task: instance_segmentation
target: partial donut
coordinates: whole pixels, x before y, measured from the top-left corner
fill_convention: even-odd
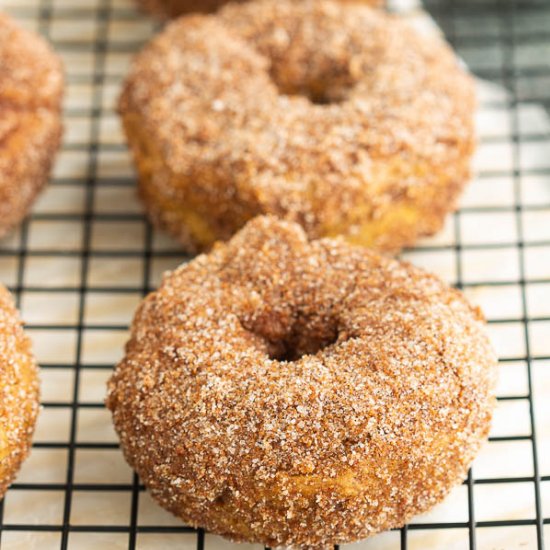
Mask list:
[[[62,70],[60,60],[45,41],[35,34],[21,28],[6,15],[0,14],[0,237],[19,224],[28,212],[38,193],[47,182],[55,153],[59,147],[62,132],[61,113],[61,103],[63,84]]]
[[[0,500],[4,496],[5,492],[30,450],[32,437],[39,409],[38,368],[31,351],[30,341],[25,335],[11,296],[4,286],[0,285]]]
[[[195,12],[207,13],[216,11],[219,8],[231,0],[136,0],[137,5],[141,8],[160,18],[170,18],[177,17],[184,14]],[[361,2],[373,6],[379,6],[383,5],[383,0],[340,0],[343,1],[352,1]],[[232,0],[238,2],[247,1],[245,0]]]
[[[232,240],[165,275],[161,287],[143,301],[135,317],[126,353],[110,380],[107,402],[127,461],[137,472],[156,500],[185,522],[240,541],[258,542],[273,547],[282,545],[318,547],[360,539],[403,524],[442,500],[450,489],[462,481],[478,449],[487,436],[494,403],[495,360],[480,311],[470,306],[461,293],[417,268],[336,239],[309,240],[299,225],[261,216],[248,223]]]
[[[216,240],[227,240],[250,219],[259,214],[269,214],[300,223],[310,238],[341,235],[351,242],[393,252],[439,230],[470,175],[470,159],[474,146],[474,84],[448,47],[437,38],[421,36],[404,22],[363,5],[322,1],[263,0],[227,6],[214,16],[191,16],[175,21],[146,47],[133,64],[120,101],[120,112],[139,175],[139,191],[153,224],[167,229],[191,252],[207,250]]]

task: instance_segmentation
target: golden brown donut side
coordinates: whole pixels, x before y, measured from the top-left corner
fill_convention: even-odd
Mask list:
[[[186,522],[235,539],[259,542],[271,546],[324,546],[356,540],[402,524],[440,501],[462,478],[488,432],[494,403],[495,358],[484,330],[483,317],[460,294],[417,268],[332,239],[309,242],[299,226],[267,217],[253,219],[229,242],[166,275],[160,289],[148,296],[138,309],[124,359],[118,365],[109,384],[108,402],[127,462],[134,467],[156,500]]]
[[[0,237],[21,222],[41,189],[47,183],[54,156],[59,147],[62,133],[61,106],[63,79],[60,60],[42,38],[17,26],[9,17],[0,14]]]
[[[38,367],[32,354],[30,342],[25,335],[12,299],[8,291],[0,284],[0,500],[13,479],[30,450],[32,437],[39,409]]]
[[[154,224],[169,230],[191,252],[207,250],[216,240],[226,240],[255,215],[272,214],[301,224],[311,238],[342,235],[351,242],[393,252],[439,230],[470,176],[470,160],[475,145],[474,124],[475,96],[472,78],[461,68],[450,49],[436,38],[420,36],[404,22],[359,5],[343,5],[325,1],[296,3],[265,1],[227,6],[214,16],[192,16],[174,22],[136,57],[118,105],[140,178],[140,195]]]
[[[208,13],[213,12],[231,0],[136,0],[137,5],[143,10],[161,18],[174,18],[186,14],[195,12]],[[340,0],[343,1],[355,1],[362,2],[371,6],[378,7],[384,4],[384,0]],[[232,0],[236,2],[248,1],[246,0]]]

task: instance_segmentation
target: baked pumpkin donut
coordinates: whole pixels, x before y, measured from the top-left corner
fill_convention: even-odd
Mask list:
[[[494,402],[495,357],[486,335],[482,316],[461,294],[420,269],[336,239],[309,240],[299,225],[268,216],[252,220],[232,239],[166,275],[159,289],[144,300],[135,317],[126,353],[109,382],[108,402],[127,462],[134,467],[156,501],[186,522],[238,540],[259,542],[271,546],[323,546],[359,539],[402,524],[433,506],[464,478],[468,467],[488,433]]]
[[[173,18],[187,13],[198,12],[206,13],[213,12],[231,0],[228,0],[135,0],[139,7],[161,18]],[[384,0],[340,0],[343,1],[351,1],[362,2],[372,6],[381,6]],[[233,1],[241,2],[244,0],[232,0]]]
[[[25,335],[11,296],[4,286],[0,285],[0,500],[28,454],[39,408],[38,383],[38,368],[32,354],[29,340]]]
[[[48,180],[53,158],[60,144],[62,127],[60,110],[63,84],[61,62],[45,41],[37,35],[21,28],[6,15],[0,14],[0,237],[21,222],[31,206],[38,193]]]
[[[136,58],[120,99],[120,112],[140,177],[139,191],[151,220],[177,237],[189,252],[207,250],[215,240],[226,240],[255,215],[269,214],[300,223],[311,238],[342,235],[349,241],[392,252],[438,230],[470,175],[470,159],[474,146],[474,87],[472,78],[461,68],[451,50],[437,38],[421,36],[405,22],[362,5],[321,1],[261,0],[249,3],[228,5],[214,16],[191,16],[175,21]]]

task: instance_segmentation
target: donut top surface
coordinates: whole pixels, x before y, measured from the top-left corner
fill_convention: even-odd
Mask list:
[[[332,202],[336,185],[339,190],[339,208],[346,208],[346,194],[353,200],[355,187],[380,185],[380,202],[411,191],[408,171],[425,162],[431,166],[446,165],[472,151],[472,115],[475,102],[473,82],[447,46],[437,38],[421,36],[405,22],[364,5],[316,0],[260,0],[248,3],[228,5],[215,15],[184,17],[172,23],[138,55],[130,71],[120,109],[137,111],[172,172],[191,175],[204,186],[210,185],[201,166],[216,166],[219,174],[236,180],[227,188],[253,194],[259,203],[283,205],[289,219],[309,224],[303,203]],[[388,163],[376,163],[377,174],[371,174],[374,160],[387,159]],[[411,158],[416,166],[402,166]],[[248,189],[247,181],[254,181],[253,189]],[[383,188],[390,181],[392,189]]]
[[[37,366],[30,350],[30,342],[25,336],[11,297],[6,289],[0,284],[0,498],[30,448],[30,439],[38,412],[38,391]]]
[[[483,327],[482,316],[458,292],[417,268],[332,239],[309,242],[300,226],[265,216],[251,221],[233,239],[166,275],[159,289],[144,300],[135,317],[125,359],[118,366],[111,381],[108,400],[127,458],[152,490],[165,491],[166,501],[175,502],[179,491],[202,503],[201,514],[229,487],[241,498],[275,482],[280,483],[290,508],[302,498],[290,488],[300,481],[314,491],[317,483],[332,480],[333,490],[352,498],[364,490],[368,479],[378,479],[380,507],[400,483],[399,477],[415,471],[415,490],[399,496],[406,502],[432,495],[458,481],[488,430],[494,398],[495,359]],[[308,531],[289,515],[288,528],[303,544],[319,527]],[[327,509],[336,502],[319,495],[318,507]]]

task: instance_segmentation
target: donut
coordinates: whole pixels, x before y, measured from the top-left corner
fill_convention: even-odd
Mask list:
[[[243,4],[230,4],[213,16],[189,16],[173,22],[137,56],[123,89],[118,108],[139,174],[139,192],[152,223],[171,232],[189,253],[207,251],[215,240],[227,240],[253,216],[269,214],[302,224],[310,238],[343,235],[348,241],[392,253],[439,229],[470,175],[470,159],[474,146],[474,81],[459,64],[450,49],[438,38],[421,36],[405,22],[363,5],[325,1],[261,0]]]
[[[496,358],[489,343],[480,311],[470,306],[461,293],[417,268],[339,239],[309,240],[300,225],[269,216],[252,219],[235,237],[165,275],[161,287],[142,302],[134,319],[126,353],[109,382],[107,403],[126,458],[158,503],[192,526],[199,526],[238,541],[258,542],[268,546],[320,547],[357,540],[400,525],[439,502],[461,480],[488,432],[493,408]]]
[[[0,237],[20,223],[29,210],[38,193],[47,182],[55,153],[59,146],[62,132],[61,105],[63,79],[60,61],[45,41],[34,33],[21,28],[6,15],[0,14]]]
[[[161,18],[170,18],[177,17],[184,14],[195,12],[207,13],[214,12],[230,0],[136,0],[137,5],[143,10],[149,12],[154,15]],[[359,1],[374,6],[379,6],[383,5],[383,0],[340,0],[343,1]],[[240,2],[247,0],[232,0]]]
[[[11,296],[4,286],[0,285],[0,501],[30,450],[32,437],[39,409],[38,368],[31,351],[30,341],[25,335]]]

